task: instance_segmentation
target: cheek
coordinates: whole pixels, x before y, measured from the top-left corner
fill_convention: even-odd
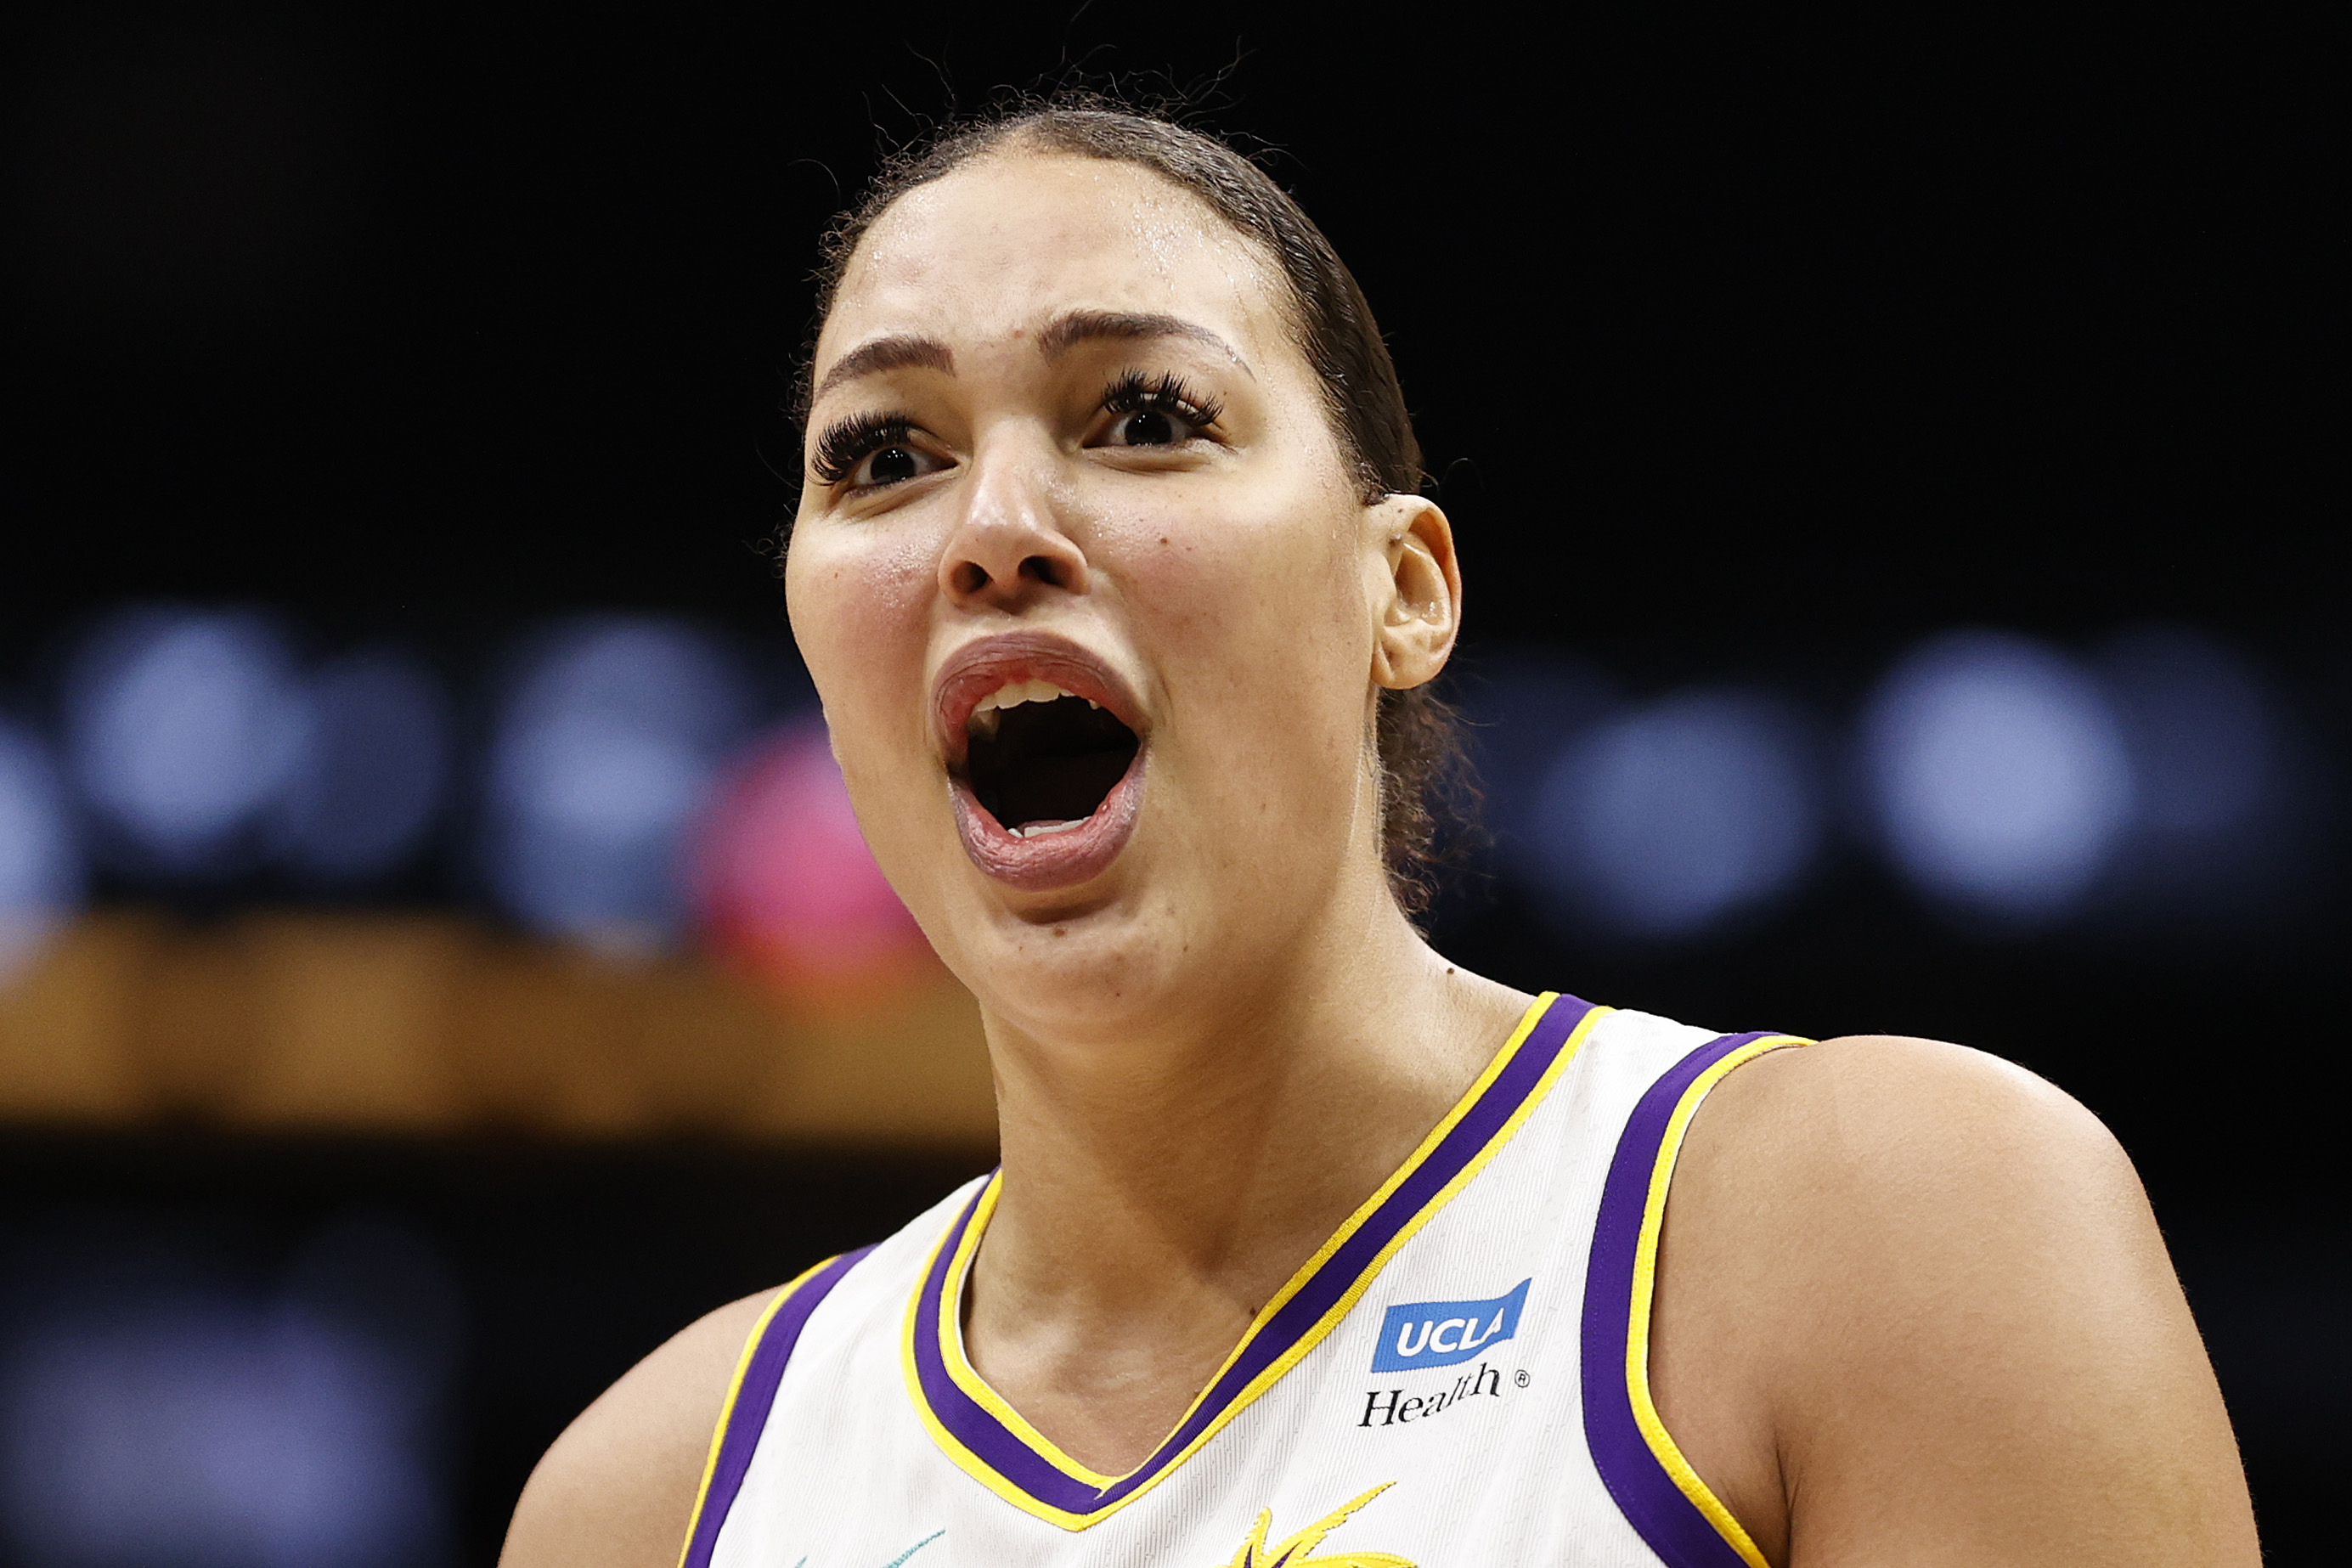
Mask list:
[[[786,598],[794,637],[835,730],[837,747],[864,746],[877,719],[906,713],[905,691],[910,680],[919,687],[935,575],[933,558],[906,542],[877,531],[861,536],[850,529],[821,525],[796,534],[786,563]]]
[[[1134,522],[1121,552],[1128,563],[1129,605],[1150,647],[1167,659],[1165,672],[1177,696],[1219,705],[1227,732],[1296,725],[1306,708],[1330,709],[1339,728],[1354,727],[1370,667],[1370,631],[1364,613],[1352,508],[1344,518],[1319,488],[1302,485],[1270,493],[1262,489],[1211,495]]]
[[[785,581],[788,615],[803,658],[823,688],[826,673],[855,669],[901,640],[909,640],[915,657],[921,656],[920,635],[934,578],[929,559],[903,542],[876,532],[860,538],[851,530],[829,525],[803,526],[795,534],[787,557]]]

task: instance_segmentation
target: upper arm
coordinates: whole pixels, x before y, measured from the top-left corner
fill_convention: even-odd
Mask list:
[[[1921,1041],[1866,1037],[1773,1054],[1731,1074],[1695,1120],[1671,1188],[1661,1258],[1652,1375],[1663,1420],[1698,1472],[1755,1531],[1769,1557],[1796,1568],[1890,1563],[2123,1564],[2256,1563],[2250,1506],[2218,1387],[2138,1181],[2121,1148],[2088,1111],[2041,1079],[1981,1054]]]
[[[748,1336],[773,1290],[732,1303],[696,1321],[631,1369],[566,1428],[534,1468],[519,1500],[501,1555],[501,1568],[676,1568],[714,1432]]]

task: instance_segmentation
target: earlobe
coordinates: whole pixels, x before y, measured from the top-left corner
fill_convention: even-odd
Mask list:
[[[1370,542],[1378,551],[1377,617],[1372,676],[1377,685],[1402,690],[1427,683],[1444,668],[1458,632],[1462,587],[1449,521],[1436,504],[1418,496],[1391,495],[1369,510],[1368,520],[1378,530]]]

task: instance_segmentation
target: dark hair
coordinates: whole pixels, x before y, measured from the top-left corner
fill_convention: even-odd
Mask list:
[[[1321,387],[1326,412],[1367,502],[1391,493],[1418,493],[1424,480],[1421,453],[1391,355],[1359,285],[1318,227],[1265,171],[1227,144],[1200,131],[1092,95],[1014,103],[981,118],[950,123],[887,160],[856,207],[838,217],[824,236],[817,279],[816,322],[821,328],[856,246],[874,223],[902,195],[1010,142],[1040,151],[1136,164],[1192,193],[1276,260],[1287,285],[1289,326]],[[1392,892],[1409,915],[1423,912],[1434,892],[1440,803],[1466,785],[1466,761],[1454,710],[1425,686],[1379,694],[1376,724],[1384,858]],[[791,412],[806,423],[814,332],[796,381]]]

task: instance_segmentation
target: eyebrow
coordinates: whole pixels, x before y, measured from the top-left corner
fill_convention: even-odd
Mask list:
[[[874,340],[845,353],[826,373],[810,400],[815,402],[838,384],[853,379],[902,368],[931,368],[951,375],[955,374],[953,355],[946,344],[935,339],[912,335],[895,335]]]
[[[1139,341],[1171,337],[1188,339],[1218,351],[1255,379],[1245,361],[1220,335],[1194,322],[1170,314],[1079,310],[1064,314],[1048,326],[1039,338],[1039,351],[1048,359],[1057,358],[1081,342],[1098,341]]]
[[[1255,374],[1242,356],[1218,334],[1194,322],[1165,313],[1077,310],[1056,318],[1038,337],[1039,353],[1049,360],[1057,359],[1083,342],[1105,341],[1142,341],[1172,337],[1189,340],[1216,350],[1255,380]],[[955,374],[952,350],[937,339],[915,335],[893,335],[871,341],[844,354],[827,371],[809,400],[814,404],[844,382],[902,368],[927,368]]]

